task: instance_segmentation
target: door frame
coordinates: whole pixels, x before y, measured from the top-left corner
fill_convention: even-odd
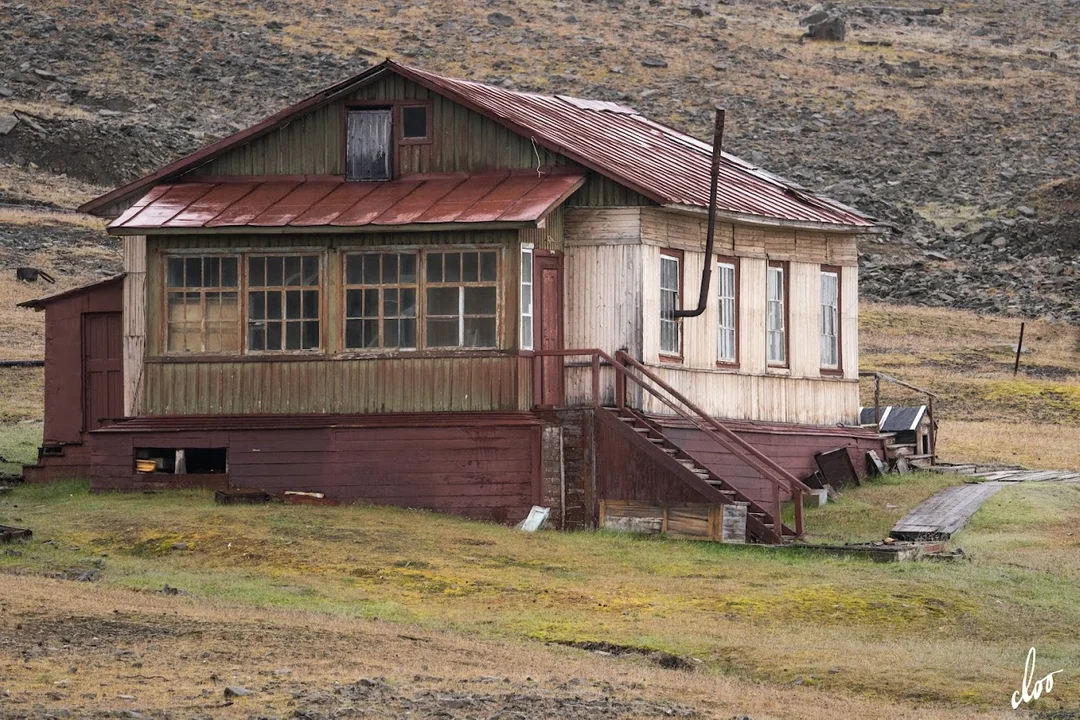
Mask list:
[[[563,252],[533,249],[533,310],[534,314],[533,347],[539,351],[544,350],[542,329],[550,321],[543,309],[545,293],[543,278],[544,269],[555,269],[557,273],[556,292],[556,309],[557,347],[548,349],[565,349],[564,312],[564,256]],[[559,356],[549,357],[540,356],[538,365],[539,369],[535,375],[533,404],[537,407],[550,408],[565,405],[565,359]],[[556,397],[552,398],[545,397],[545,377],[557,377],[557,388]],[[555,400],[549,404],[542,401],[549,399]]]

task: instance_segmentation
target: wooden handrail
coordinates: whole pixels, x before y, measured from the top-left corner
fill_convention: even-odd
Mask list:
[[[773,486],[773,494],[776,507],[774,520],[777,533],[782,536],[782,523],[779,507],[779,490],[786,487],[795,501],[796,531],[799,536],[803,535],[802,492],[809,492],[810,488],[774,461],[713,418],[623,350],[616,352],[615,359],[598,348],[581,349],[541,350],[533,351],[538,363],[541,356],[592,356],[592,406],[600,408],[599,371],[601,360],[616,370],[616,404],[621,408],[627,377],[681,417],[703,432],[708,437],[754,469]],[[696,418],[630,371],[631,366],[695,414]]]

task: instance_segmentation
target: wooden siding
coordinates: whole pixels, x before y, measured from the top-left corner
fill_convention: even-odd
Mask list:
[[[93,469],[92,490],[157,488],[181,485],[186,477],[163,474],[140,475],[133,472],[133,450],[137,447],[227,447],[229,487],[262,489],[275,494],[290,490],[324,493],[328,499],[346,502],[358,501],[429,509],[500,522],[517,522],[524,518],[533,504],[540,502],[539,421],[500,425],[475,421],[466,416],[453,415],[430,418],[427,423],[379,427],[314,427],[299,429],[242,429],[206,431],[118,432],[93,433]]]
[[[146,269],[147,257],[145,236],[125,236],[123,240],[123,264],[125,275],[123,290],[123,376],[124,380],[123,405],[125,416],[136,416],[141,410],[141,391],[143,376],[143,362],[146,351],[146,316],[147,300]]]
[[[519,230],[519,238],[521,243],[532,244],[536,250],[563,251],[565,246],[564,239],[565,213],[563,206],[558,206],[545,219],[543,228]]]
[[[218,362],[194,359],[182,362],[147,362],[145,369],[144,407],[149,415],[298,413],[361,413],[526,410],[531,406],[531,361],[514,355],[479,357],[390,357],[366,359],[255,359]]]
[[[567,164],[563,157],[551,152],[495,122],[397,75],[390,74],[344,97],[310,111],[285,126],[253,140],[192,171],[192,175],[344,174],[342,148],[344,107],[357,102],[377,106],[406,100],[431,102],[433,138],[431,143],[394,144],[394,161],[398,174],[472,171],[496,168],[520,168]],[[398,120],[394,117],[396,135]]]
[[[569,198],[567,205],[571,207],[628,207],[655,206],[656,202],[602,175],[591,173],[587,179],[584,185]]]

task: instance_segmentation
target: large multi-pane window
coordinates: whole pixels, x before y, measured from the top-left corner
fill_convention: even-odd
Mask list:
[[[787,284],[785,276],[786,266],[782,263],[770,263],[767,268],[767,361],[769,365],[783,367],[787,365],[786,319]]]
[[[366,348],[391,348],[413,349],[417,348],[417,253],[382,252],[347,255],[345,262],[345,347],[349,349]]]
[[[680,259],[677,255],[669,254],[662,254],[660,258],[660,353],[670,355],[679,355],[681,351],[680,335],[678,322],[675,317],[675,311],[679,308],[681,287],[680,276]]]
[[[247,257],[247,347],[249,351],[262,352],[315,350],[321,346],[320,319],[320,289],[321,272],[319,255],[257,255]]]
[[[529,350],[533,349],[534,318],[533,305],[533,247],[524,245],[521,250],[520,277],[520,345],[521,349]]]
[[[497,289],[498,251],[425,252],[425,338],[427,347],[467,347],[488,348],[497,346],[497,324],[498,294]]]
[[[234,353],[239,351],[240,338],[238,300],[238,259],[234,257],[210,256],[171,256],[166,259],[166,277],[167,295],[166,348],[169,353]]]
[[[737,314],[736,291],[737,273],[735,260],[722,260],[717,263],[717,296],[718,318],[717,353],[717,362],[724,364],[734,364],[738,362],[737,353]]]
[[[836,270],[823,270],[820,274],[821,308],[821,368],[831,370],[838,370],[840,366],[839,327],[839,291],[840,287],[839,274]]]

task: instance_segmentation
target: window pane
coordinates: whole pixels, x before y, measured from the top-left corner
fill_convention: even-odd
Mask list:
[[[446,253],[444,256],[444,282],[460,282],[461,276],[460,268],[461,258],[461,253]]]
[[[238,287],[237,258],[227,257],[221,259],[221,287]]]
[[[249,260],[248,279],[249,285],[257,287],[265,285],[265,258],[259,257],[251,257]]]
[[[427,134],[427,110],[426,106],[403,106],[401,112],[401,118],[404,138],[426,138]]]
[[[265,297],[265,293],[261,292],[250,292],[248,303],[248,318],[254,320],[260,320],[266,318]]]
[[[416,347],[416,319],[402,319],[400,323],[400,347],[412,349]]]
[[[465,318],[465,332],[464,345],[474,347],[494,347],[496,344],[496,320],[493,318]]]
[[[303,349],[317,349],[320,345],[320,333],[318,320],[307,320],[303,322]]]
[[[416,290],[407,288],[401,290],[401,299],[400,314],[405,317],[415,317],[417,312],[416,303]]]
[[[398,347],[399,343],[398,330],[399,327],[397,319],[383,320],[383,347],[391,348]]]
[[[301,257],[289,256],[283,259],[284,265],[284,284],[288,286],[294,286],[302,284]]]
[[[221,304],[220,309],[220,320],[227,321],[235,322],[239,318],[238,295],[236,292],[225,292],[220,295]]]
[[[384,254],[382,257],[382,282],[385,284],[396,284],[398,279],[397,277],[398,267],[398,256],[395,254]]]
[[[319,317],[319,295],[318,291],[303,291],[303,318],[316,321]]]
[[[379,311],[379,290],[375,289],[367,289],[363,291],[363,310],[362,315],[365,317],[378,317]]]
[[[443,255],[440,253],[431,253],[426,256],[426,278],[428,282],[441,282],[443,278]]]
[[[380,277],[380,256],[376,254],[364,255],[363,280],[364,284],[370,284],[374,285],[379,283]]]
[[[480,280],[486,282],[493,282],[497,280],[497,252],[484,252],[480,254]]]
[[[363,347],[362,332],[362,321],[358,320],[347,320],[345,330],[345,344],[347,348],[354,348]]]
[[[202,287],[202,258],[187,258],[185,261],[185,287],[193,288]]]
[[[285,341],[285,349],[290,350],[297,350],[301,349],[301,323],[297,322],[286,322]]]
[[[303,284],[310,286],[318,285],[319,277],[319,258],[315,256],[305,256],[302,260],[302,264]]]
[[[257,351],[261,351],[265,350],[265,329],[261,323],[257,324],[249,324],[249,332],[248,345],[250,350]]]
[[[521,344],[524,349],[531,349],[533,346],[533,319],[529,317],[522,318],[521,331],[522,340]]]
[[[351,318],[361,317],[362,313],[362,291],[356,290],[348,290],[346,293],[346,317]]]
[[[282,328],[280,322],[273,322],[267,324],[266,331],[266,350],[282,350]]]
[[[459,313],[459,288],[428,288],[426,296],[426,311],[428,315],[450,315],[457,316]]]
[[[298,319],[302,317],[301,310],[301,291],[286,291],[286,319]]]
[[[203,267],[204,271],[204,284],[208,287],[218,287],[220,284],[220,259],[216,257],[209,257],[204,259]]]
[[[479,253],[462,253],[462,280],[465,282],[477,282],[479,277]]]
[[[464,287],[464,297],[465,311],[466,315],[495,315],[497,310],[496,297],[496,287]]]
[[[269,257],[265,258],[266,264],[266,286],[280,287],[283,283],[283,258],[279,256],[277,257]]]
[[[398,291],[395,289],[385,289],[383,292],[383,317],[396,317],[398,314]]]
[[[266,318],[272,320],[280,320],[282,317],[282,294],[278,291],[270,291],[266,293]]]
[[[417,260],[415,254],[404,254],[400,256],[400,283],[416,283],[416,264]]]
[[[426,325],[427,347],[454,347],[459,345],[458,334],[458,321],[455,319],[444,320],[428,319]]]
[[[167,264],[167,287],[184,287],[184,262],[182,258],[170,257]]]
[[[378,320],[364,320],[362,325],[363,329],[363,347],[378,347]]]
[[[363,276],[364,255],[349,255],[346,259],[346,284],[361,284]]]

